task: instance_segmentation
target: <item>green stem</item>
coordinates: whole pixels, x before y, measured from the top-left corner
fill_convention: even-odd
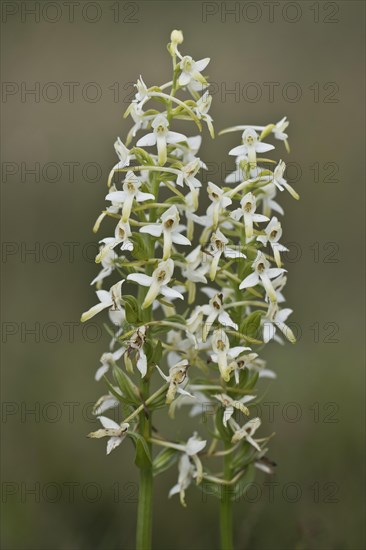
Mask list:
[[[140,476],[139,495],[137,515],[136,540],[136,550],[150,550],[152,543],[152,513],[153,491],[153,467],[151,462],[140,468]],[[151,410],[146,410],[149,404],[163,392],[162,387],[150,396],[150,372],[148,372],[145,378],[141,380],[140,387],[140,391],[143,402],[135,412],[136,414],[139,409],[139,430],[140,434],[145,440],[151,456],[152,456],[152,446],[150,440],[152,429],[152,414]],[[139,286],[137,299],[140,305],[145,297],[145,289]],[[151,321],[151,307],[144,312],[145,321]],[[147,271],[150,267],[151,266],[147,266]],[[151,370],[151,365],[148,369]]]
[[[140,469],[140,477],[139,496],[137,518],[136,541],[136,550],[151,550],[152,530],[152,508],[153,486],[153,473],[152,464],[148,466]],[[141,435],[143,435],[151,453],[151,444],[148,442],[151,434],[151,418],[147,419],[143,413],[141,413]]]
[[[152,463],[140,468],[140,476],[139,495],[137,517],[136,540],[136,550],[150,550],[152,537],[152,510],[153,488],[153,470]],[[152,446],[149,441],[151,436],[152,426],[151,411],[146,415],[143,409],[140,414],[139,431],[141,436],[143,436],[149,449],[151,455]],[[140,391],[145,402],[152,400],[153,395],[149,399],[149,379],[141,381]]]
[[[231,491],[229,486],[222,486],[221,492],[220,517],[221,550],[233,550],[233,532],[232,510]],[[231,480],[231,465],[230,467],[231,458],[230,454],[224,456],[224,480]],[[230,447],[230,443],[224,446],[227,450]]]

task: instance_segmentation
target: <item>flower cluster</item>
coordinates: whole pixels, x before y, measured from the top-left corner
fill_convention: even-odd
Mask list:
[[[271,138],[283,142],[288,150],[287,119],[264,126],[235,126],[222,132],[241,132],[241,142],[228,153],[235,158],[235,170],[223,181],[205,182],[206,165],[199,155],[203,126],[214,137],[213,121],[209,113],[212,100],[204,73],[210,59],[196,60],[180,51],[183,38],[181,31],[173,31],[168,48],[173,64],[173,79],[159,86],[147,86],[141,76],[136,83],[136,95],[125,114],[134,122],[125,142],[118,137],[114,145],[118,159],[109,176],[105,207],[93,230],[98,231],[103,219],[111,222],[110,236],[102,239],[96,261],[101,264],[101,270],[93,282],[99,302],[82,315],[82,322],[107,309],[112,326],[110,348],[102,357],[95,378],[107,384],[109,394],[101,396],[94,409],[103,427],[89,436],[95,438],[106,437],[108,454],[128,436],[135,441],[137,464],[151,464],[157,475],[178,462],[179,476],[169,495],[179,494],[185,506],[185,492],[191,482],[202,487],[202,479],[214,486],[232,485],[234,496],[255,467],[270,473],[271,461],[266,457],[268,437],[259,436],[261,421],[258,417],[249,418],[259,398],[256,386],[258,378],[275,378],[260,355],[263,345],[273,339],[281,343],[283,336],[292,343],[296,339],[286,321],[292,310],[281,307],[285,299],[282,292],[287,280],[281,257],[286,248],[281,242],[283,210],[276,200],[285,189],[297,200],[299,194],[284,180],[285,162],[269,160],[266,155],[274,150]],[[194,434],[184,443],[165,437],[154,424],[154,438],[147,425],[153,412],[165,407],[169,415],[183,414],[195,423]],[[211,472],[209,459],[221,456],[230,457],[229,475]],[[102,415],[107,411],[120,406],[123,419],[119,424]],[[192,135],[187,135],[188,122],[196,128]],[[112,280],[106,291],[103,287],[107,278]],[[160,454],[151,452],[161,446]],[[152,394],[150,384],[158,388]],[[208,429],[204,437],[197,434]]]

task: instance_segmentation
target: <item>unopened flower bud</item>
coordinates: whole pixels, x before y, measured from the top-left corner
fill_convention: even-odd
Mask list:
[[[183,41],[184,40],[182,31],[180,30],[172,30],[170,38],[172,43],[177,44],[181,44]]]

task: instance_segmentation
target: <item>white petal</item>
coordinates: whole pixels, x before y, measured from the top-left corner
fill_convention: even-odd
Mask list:
[[[246,277],[241,283],[239,287],[239,289],[248,288],[248,287],[252,287],[258,284],[259,280],[259,276],[254,272]]]
[[[289,251],[289,249],[279,243],[273,243],[272,247],[275,247],[278,251],[282,252]]]
[[[180,493],[180,486],[181,485],[177,484],[169,491],[169,498],[174,495]]]
[[[183,295],[177,291],[167,286],[162,286],[160,289],[161,294],[166,297],[172,299],[178,298],[183,299],[184,299]]]
[[[147,233],[151,235],[156,237],[160,237],[162,233],[163,229],[161,224],[151,224],[142,227],[141,226],[140,233]]]
[[[98,418],[100,421],[103,427],[107,429],[121,429],[121,426],[114,421],[107,417],[103,416],[99,416]]]
[[[166,139],[167,143],[171,143],[172,144],[177,143],[183,141],[187,141],[187,137],[181,133],[169,131]]]
[[[229,151],[229,155],[233,156],[237,156],[244,155],[246,152],[246,146],[242,145],[240,145],[235,147]]]
[[[225,208],[231,204],[232,204],[232,200],[228,197],[224,197],[222,200],[222,206]]]
[[[179,85],[184,86],[190,82],[191,78],[191,77],[188,73],[182,72],[180,76],[179,77],[178,81]]]
[[[100,291],[96,291],[97,296],[100,302],[103,303],[110,305],[113,303],[109,292],[104,290],[98,290]]]
[[[141,192],[139,191],[136,195],[136,200],[139,202],[143,202],[149,200],[155,200],[155,196],[153,194],[149,193]]]
[[[259,451],[261,450],[260,446],[258,444],[254,439],[249,436],[247,436],[246,439],[249,443]]]
[[[257,239],[257,241],[261,242],[262,244],[266,245],[268,241],[268,238],[265,236],[258,236]]]
[[[283,273],[287,271],[286,270],[281,268],[271,268],[267,270],[267,274],[270,279],[277,277]]]
[[[103,365],[97,369],[95,376],[95,380],[98,381],[107,373],[109,369],[109,365]]]
[[[200,72],[201,72],[206,68],[210,61],[210,58],[206,58],[196,61],[195,66],[196,66],[195,68]]]
[[[122,347],[120,348],[114,352],[113,353],[113,360],[116,361],[120,359],[125,351],[125,349],[126,348]]]
[[[141,285],[144,286],[150,286],[152,282],[153,278],[144,274],[138,273],[134,273],[136,274],[131,274],[127,276],[127,279],[136,282]]]
[[[188,396],[192,398],[195,398],[194,395],[193,395],[187,391],[181,388],[179,388],[178,387],[177,392],[183,395]]]
[[[139,358],[136,365],[141,374],[142,379],[146,374],[147,370],[147,358],[144,351],[141,349],[139,353]]]
[[[236,346],[232,348],[231,348],[229,352],[230,357],[232,358],[236,358],[237,356],[245,351],[248,351],[252,349],[249,347],[240,346]]]
[[[238,208],[236,209],[230,213],[230,215],[234,220],[238,221],[243,215],[244,214],[242,209],[240,208]]]
[[[206,445],[207,442],[204,440],[200,440],[193,436],[193,437],[189,438],[185,447],[185,449],[186,453],[190,456],[197,454],[201,451],[203,450]]]
[[[261,369],[259,372],[259,378],[268,378],[273,379],[277,378],[277,375],[272,371],[268,369]]]
[[[107,455],[108,455],[123,442],[123,438],[114,436],[110,438],[107,443]]]
[[[122,203],[125,201],[126,197],[126,192],[124,191],[113,191],[115,192],[108,193],[105,198],[107,200],[118,203]]]
[[[95,316],[97,314],[103,310],[111,306],[112,304],[112,300],[111,303],[101,303],[94,306],[87,311],[82,314],[81,318],[81,322],[84,322]]]
[[[232,320],[227,312],[224,311],[219,314],[218,318],[220,322],[223,326],[229,326],[235,329],[236,330],[238,329],[238,325],[232,321]]]
[[[253,214],[252,218],[254,222],[261,222],[268,221],[269,219],[268,217],[260,214]]]
[[[268,343],[274,337],[276,329],[275,328],[273,324],[267,321],[265,321],[263,327],[263,339],[264,343]]]
[[[284,308],[277,313],[275,320],[281,322],[285,322],[289,316],[293,311],[292,309],[288,308]]]
[[[156,144],[156,137],[154,133],[149,133],[139,139],[136,145],[139,147],[152,146]]]
[[[246,258],[246,256],[238,250],[233,249],[229,247],[225,247],[224,252],[224,256],[227,258],[237,259],[240,258]]]
[[[172,237],[171,235],[172,241],[173,243],[183,245],[191,245],[191,241],[186,237],[178,233],[172,233]]]
[[[156,365],[156,367],[158,370],[158,371],[163,379],[168,382],[170,381],[170,377],[165,375],[158,365]]]
[[[255,148],[257,152],[261,153],[269,151],[274,149],[275,148],[273,145],[260,142],[258,142]]]

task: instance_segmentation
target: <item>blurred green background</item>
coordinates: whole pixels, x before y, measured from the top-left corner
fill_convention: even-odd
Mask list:
[[[130,125],[121,116],[131,96],[132,85],[141,73],[148,86],[170,80],[170,60],[165,48],[172,28],[181,28],[186,38],[181,50],[197,59],[212,57],[207,71],[215,92],[211,113],[217,129],[236,124],[266,124],[289,116],[290,156],[279,146],[275,156],[293,164],[288,178],[302,195],[299,204],[286,194],[280,195],[285,211],[283,243],[292,243],[288,261],[289,279],[286,295],[300,339],[297,346],[270,344],[264,355],[278,375],[265,397],[263,433],[277,432],[270,445],[270,455],[278,465],[274,477],[258,476],[254,489],[235,506],[235,535],[238,549],[363,549],[364,494],[363,461],[364,435],[363,302],[364,106],[364,2],[112,2],[74,2],[74,14],[61,2],[2,2],[3,135],[2,166],[2,341],[2,547],[10,550],[35,549],[75,550],[133,548],[137,491],[132,445],[128,442],[106,459],[104,443],[88,441],[85,435],[96,426],[89,407],[101,394],[101,386],[93,381],[94,372],[107,345],[106,335],[79,326],[80,313],[96,302],[89,283],[98,271],[92,260],[97,239],[90,230],[104,203],[108,170],[115,162],[113,143],[118,134],[123,139]],[[188,509],[182,509],[177,499],[166,498],[178,474],[174,468],[155,482],[154,549],[216,549],[218,545],[218,503],[191,487],[187,495]],[[210,165],[210,179],[219,185],[222,179],[213,162],[227,162],[227,151],[239,142],[239,133],[211,140],[207,134],[200,156]],[[183,409],[174,422],[159,417],[159,426],[173,437],[191,433]]]

